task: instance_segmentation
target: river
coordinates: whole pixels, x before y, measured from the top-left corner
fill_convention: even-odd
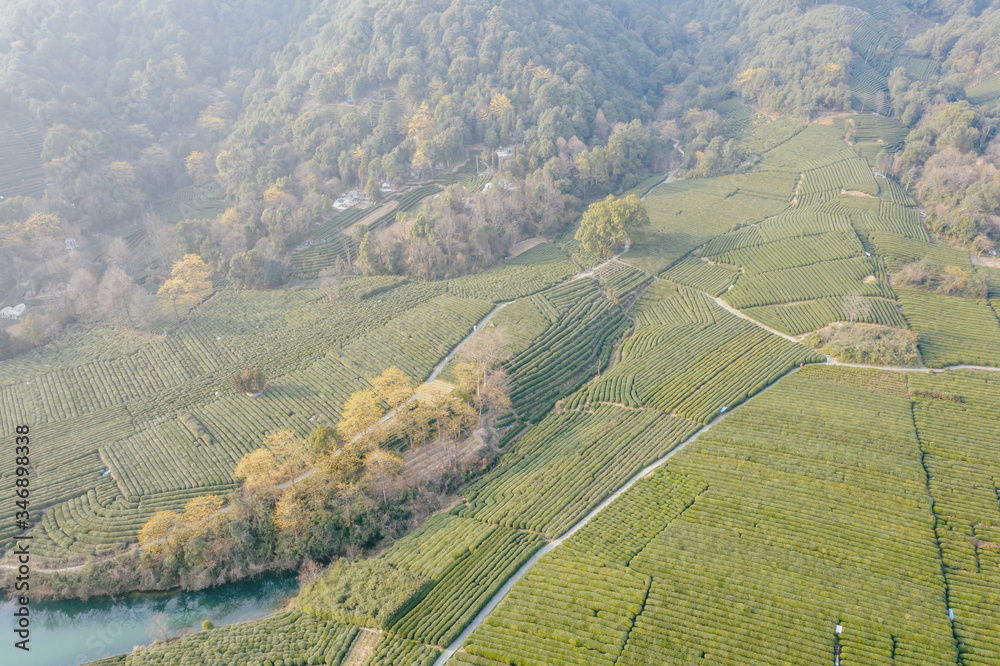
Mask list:
[[[194,592],[137,593],[116,601],[106,597],[83,600],[31,603],[30,653],[14,648],[13,618],[14,604],[8,601],[0,603],[3,632],[0,642],[0,664],[14,666],[70,666],[100,658],[130,652],[135,645],[147,644],[166,635],[175,635],[183,629],[201,630],[201,623],[208,618],[217,626],[265,617],[277,611],[285,599],[296,592],[299,583],[294,576],[267,576],[250,581]]]

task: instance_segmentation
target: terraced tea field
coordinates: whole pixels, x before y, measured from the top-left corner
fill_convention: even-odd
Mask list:
[[[30,119],[5,111],[0,116],[0,196],[7,198],[21,195],[40,198],[44,192],[44,176],[40,157],[44,140],[44,136]]]
[[[996,313],[987,301],[971,298],[956,297],[934,294],[914,289],[897,288],[904,315],[920,336],[919,347],[925,364],[929,367],[939,367],[964,363],[978,365],[1000,366],[1000,322]]]
[[[561,249],[549,243],[542,243],[505,262],[499,267],[488,270],[481,273],[449,280],[448,287],[450,292],[459,296],[497,301],[510,301],[545,289],[563,281],[577,272],[577,267]]]
[[[98,328],[0,367],[0,403],[3,407],[2,433],[8,436],[18,423],[30,422],[41,437],[32,462],[41,482],[33,503],[44,516],[34,531],[37,557],[54,561],[78,561],[86,556],[103,555],[134,541],[139,527],[155,510],[180,508],[188,499],[204,492],[224,493],[233,486],[232,471],[239,459],[257,445],[266,433],[287,428],[305,436],[319,419],[336,424],[344,399],[393,362],[414,378],[423,378],[492,308],[494,303],[463,298],[447,293],[447,286],[399,283],[368,298],[351,298],[378,284],[377,278],[348,280],[343,300],[330,304],[319,291],[252,292],[224,289],[192,314],[188,325],[165,339],[135,341]],[[269,380],[269,390],[253,401],[233,393],[228,377],[246,365],[261,367]],[[6,526],[0,533],[7,545],[14,529]]]
[[[985,104],[1000,98],[1000,73],[996,73],[977,84],[966,89],[966,97],[972,104]]]
[[[740,276],[739,270],[729,266],[717,264],[708,260],[701,260],[693,255],[684,258],[662,273],[660,277],[710,294],[717,297],[733,286]]]
[[[744,312],[753,319],[773,329],[792,336],[797,336],[823,328],[831,322],[848,322],[853,314],[855,321],[904,329],[909,327],[898,302],[884,298],[868,297],[861,299],[865,306],[852,313],[846,311],[844,297],[829,297],[812,300],[807,302],[747,308]]]
[[[366,210],[357,207],[334,214],[332,218],[315,229],[309,246],[296,252],[292,256],[288,271],[290,276],[300,278],[315,278],[323,268],[334,265],[339,258],[346,263],[352,256],[356,256],[357,249],[346,232],[365,216]]]
[[[258,666],[277,663],[310,663],[341,664],[359,629],[353,626],[319,621],[313,617],[299,612],[284,612],[273,617],[251,623],[237,624],[191,634],[174,643],[163,643],[130,655],[94,662],[104,666],[119,664],[126,666],[204,665],[213,666],[232,663],[232,655],[240,655],[242,663]]]
[[[666,453],[698,429],[697,425],[685,419],[662,414],[652,410],[636,411],[610,406],[600,406],[589,412],[570,411],[550,415],[533,427],[505,453],[497,467],[465,490],[467,504],[458,509],[458,514],[513,528],[542,532],[551,537],[558,535],[592,509],[633,474]]]
[[[621,346],[617,364],[567,402],[568,409],[604,404],[636,408],[651,408],[667,414],[676,414],[704,424],[721,411],[734,407],[801,363],[820,362],[824,359],[812,351],[768,333],[760,327],[729,313],[709,301],[709,321],[685,321],[670,317],[655,323],[647,319]],[[671,295],[680,307],[685,294],[679,290]],[[662,298],[662,294],[651,294],[650,299]]]
[[[728,230],[736,224],[756,221],[784,210],[791,198],[797,176],[790,173],[756,172],[742,175],[700,180],[684,180],[662,185],[654,189],[644,200],[651,222],[646,239],[633,246],[624,256],[624,260],[650,273],[659,273],[711,238]]]
[[[996,663],[1000,578],[996,419],[999,377],[987,372],[926,370],[962,363],[1000,367],[1000,325],[993,301],[947,296],[894,284],[889,276],[913,261],[972,269],[969,252],[937,240],[924,225],[916,202],[898,183],[873,173],[876,158],[901,151],[907,132],[893,120],[869,114],[893,66],[924,77],[933,65],[908,54],[873,2],[865,0],[869,17],[853,22],[852,93],[865,113],[824,125],[768,119],[732,98],[719,107],[727,136],[762,153],[751,171],[725,177],[641,183],[651,222],[649,233],[621,256],[583,271],[561,247],[546,241],[481,273],[426,283],[390,276],[345,279],[336,302],[306,281],[358,251],[345,231],[361,220],[378,229],[451,182],[477,190],[489,180],[469,165],[400,195],[393,209],[340,212],[324,222],[290,261],[294,290],[245,292],[223,284],[167,335],[147,339],[95,326],[0,365],[0,437],[27,420],[38,442],[32,472],[38,476],[33,551],[42,566],[110,556],[131,543],[147,518],[206,492],[224,495],[233,487],[232,468],[270,432],[287,428],[303,436],[319,423],[337,423],[344,400],[390,364],[421,380],[499,303],[493,324],[507,328],[511,410],[494,416],[500,455],[481,475],[455,490],[454,503],[372,557],[341,561],[304,587],[292,610],[264,620],[200,633],[105,663],[225,663],[226,655],[245,654],[249,663],[399,664],[430,664],[475,626],[454,664],[824,663],[839,644],[842,663]],[[925,367],[903,373],[834,367],[824,355],[765,328],[796,337],[846,320],[914,330]],[[233,392],[228,377],[247,365],[261,368],[270,387],[253,400]],[[188,190],[169,204],[187,216],[214,215],[224,201],[195,201]],[[11,507],[0,514],[0,543],[11,545]],[[364,104],[370,121],[379,103]],[[122,235],[138,243],[140,229]]]
[[[539,294],[536,301],[546,313],[554,314],[553,323],[523,351],[512,358],[506,365],[511,384],[510,396],[516,418],[522,422],[537,422],[547,414],[559,399],[576,390],[603,368],[608,361],[614,342],[632,325],[619,308],[603,296],[596,281],[592,279],[582,279],[562,284]]]
[[[915,376],[909,380],[910,394],[914,402],[914,418],[929,477],[929,489],[935,501],[935,529],[941,546],[949,603],[954,608],[956,633],[962,664],[989,664],[1000,651],[1000,635],[996,630],[1000,615],[1000,515],[998,510],[996,416],[1000,403],[1000,383],[996,374],[964,372]]]
[[[855,663],[880,663],[893,657],[917,664],[954,660],[954,647],[921,449],[914,426],[905,381],[901,377],[822,367],[808,369],[781,381],[700,437],[652,476],[638,482],[615,503],[530,570],[463,645],[470,654],[501,663],[677,663],[700,657],[722,662],[814,664],[832,659],[836,624],[843,626],[841,659]]]
[[[169,223],[174,223],[190,219],[213,219],[226,210],[227,204],[225,192],[216,186],[198,187],[194,185],[179,189],[168,198],[157,203],[155,208],[161,219]]]

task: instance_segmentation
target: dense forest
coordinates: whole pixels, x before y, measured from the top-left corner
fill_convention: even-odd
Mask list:
[[[906,149],[879,156],[878,170],[896,177],[920,199],[934,229],[981,252],[993,250],[999,237],[995,77],[1000,58],[993,36],[1000,27],[1000,7],[982,1],[824,4],[787,0],[766,5],[728,0],[671,3],[576,0],[555,5],[517,0],[496,4],[471,0],[128,3],[92,0],[60,4],[19,0],[0,19],[0,98],[9,163],[0,182],[4,305],[46,302],[20,336],[0,338],[0,354],[6,356],[59,335],[75,322],[128,320],[133,328],[154,328],[155,312],[142,327],[113,306],[156,294],[181,255],[198,254],[216,278],[227,277],[248,288],[269,288],[288,280],[390,272],[426,280],[477,272],[503,259],[517,241],[535,236],[557,237],[575,221],[586,202],[636,186],[679,165],[689,178],[749,169],[759,157],[752,146],[739,143],[728,109],[738,102],[759,113],[809,120],[851,110],[890,116],[904,128]],[[63,252],[67,237],[83,251]],[[345,199],[362,205],[341,212]]]

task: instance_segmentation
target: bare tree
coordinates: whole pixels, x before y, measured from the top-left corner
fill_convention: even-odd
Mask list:
[[[973,247],[977,252],[977,256],[981,257],[984,253],[996,250],[996,242],[988,236],[982,234],[974,238]]]
[[[100,282],[98,289],[98,305],[102,313],[112,320],[120,324],[127,323],[130,328],[135,328],[131,309],[134,292],[138,288],[122,268],[114,267],[106,271]]]
[[[160,314],[160,310],[159,303],[155,296],[144,289],[137,287],[133,292],[130,299],[129,308],[133,318],[135,326],[140,329],[151,332],[152,326]]]
[[[510,339],[505,326],[485,326],[474,335],[459,351],[460,357],[478,366],[479,374],[476,389],[478,393],[482,382],[485,378],[487,371],[510,356],[508,349]]]
[[[80,268],[71,275],[67,287],[67,298],[77,316],[92,315],[97,297],[98,285],[96,277],[88,270]]]
[[[511,408],[511,401],[509,395],[509,382],[507,374],[502,368],[497,367],[487,371],[480,393],[480,416],[482,416],[482,409],[485,405],[491,412],[500,413]]]
[[[147,241],[148,249],[151,259],[156,262],[160,273],[164,274],[168,273],[176,256],[176,244],[174,236],[168,229],[161,225],[155,226],[147,233]]]
[[[435,266],[443,260],[444,256],[439,247],[422,240],[410,242],[407,247],[406,264],[407,271],[422,280],[429,280],[433,275]]]
[[[848,322],[852,324],[868,318],[871,313],[872,307],[871,301],[857,293],[851,293],[844,297],[843,306],[844,312]]]
[[[328,300],[332,302],[339,300],[341,293],[341,288],[345,277],[342,273],[339,266],[331,266],[322,269],[319,274],[320,280],[320,288],[326,295]]]
[[[220,247],[222,263],[228,265],[230,259],[235,255],[246,251],[247,243],[246,234],[242,228],[229,226],[221,224],[215,224],[212,229],[213,236]]]
[[[370,487],[377,489],[382,493],[383,504],[387,502],[388,494],[393,480],[401,474],[405,465],[402,459],[380,448],[376,448],[364,458],[364,478]]]
[[[876,96],[875,106],[876,112],[880,115],[885,115],[886,108],[887,104],[887,96],[885,90],[880,90]]]
[[[105,254],[106,258],[106,263],[108,267],[117,267],[123,269],[127,268],[132,251],[127,242],[122,237],[115,237],[109,243]]]

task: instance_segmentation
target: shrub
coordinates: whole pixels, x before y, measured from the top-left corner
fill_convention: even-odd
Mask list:
[[[281,263],[270,259],[266,259],[255,250],[235,255],[230,259],[229,270],[229,277],[241,287],[251,289],[257,289],[267,287],[275,287],[281,284],[284,269]]]
[[[987,297],[989,290],[989,274],[972,269],[966,270],[958,266],[949,265],[942,268],[924,260],[907,264],[898,272],[892,275],[893,283],[901,286],[914,287],[950,296],[959,296],[983,299]]]
[[[876,365],[909,367],[917,365],[919,360],[917,345],[919,337],[912,331],[892,327],[851,324],[822,330],[810,336],[806,341],[810,346],[843,362]]]
[[[421,598],[429,579],[423,576],[400,569],[382,560],[376,559],[351,561],[342,558],[331,565],[322,578],[303,586],[295,604],[304,611],[324,619],[350,622],[366,626],[385,626],[393,621]]]
[[[244,369],[233,376],[231,380],[234,390],[240,393],[252,394],[262,392],[266,387],[266,382],[262,371],[258,368],[244,367]]]

